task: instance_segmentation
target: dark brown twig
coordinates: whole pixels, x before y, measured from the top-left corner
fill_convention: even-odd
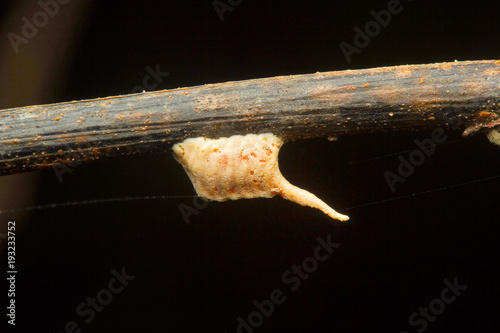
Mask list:
[[[40,105],[0,110],[0,175],[37,170],[57,164],[73,164],[76,158],[83,163],[104,159],[166,151],[174,143],[189,137],[221,137],[239,134],[271,132],[286,139],[295,139],[388,131],[414,131],[449,126],[458,119],[468,134],[498,124],[500,111],[500,61],[467,61],[425,65],[401,66],[299,75],[212,84],[194,87],[47,105]]]

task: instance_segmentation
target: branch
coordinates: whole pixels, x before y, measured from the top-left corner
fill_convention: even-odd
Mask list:
[[[500,124],[500,61],[467,61],[424,65],[400,66],[298,75],[230,82],[185,88],[46,105],[40,105],[0,110],[0,175],[31,171],[61,164],[85,163],[98,160],[167,151],[172,144],[190,137],[206,136],[212,138],[251,133],[273,133],[285,139],[297,139],[328,136],[394,131],[414,131],[442,127],[448,128],[457,123],[469,134]]]

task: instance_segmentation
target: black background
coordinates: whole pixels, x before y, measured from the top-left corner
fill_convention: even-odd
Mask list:
[[[93,204],[0,215],[3,228],[10,219],[24,226],[17,232],[17,332],[62,332],[67,321],[76,321],[84,332],[237,332],[237,316],[246,318],[255,308],[252,302],[267,299],[274,288],[284,290],[286,299],[254,332],[416,332],[421,325],[411,326],[408,316],[441,295],[445,279],[469,286],[424,330],[428,332],[497,332],[499,328],[499,181],[500,169],[500,148],[489,143],[484,136],[463,139],[460,131],[449,131],[445,142],[392,193],[384,178],[384,171],[397,172],[399,154],[406,158],[416,147],[413,140],[431,137],[429,132],[374,134],[339,138],[335,143],[322,138],[287,143],[280,153],[280,169],[291,183],[307,189],[352,218],[347,224],[332,220],[319,211],[294,204],[280,198],[211,203],[186,223],[179,208],[180,203],[193,207],[192,197]],[[500,55],[498,12],[478,3],[450,6],[432,1],[402,1],[403,11],[348,63],[339,48],[341,42],[353,43],[355,25],[362,27],[371,20],[370,11],[387,8],[387,1],[372,2],[276,1],[244,0],[220,20],[211,1],[95,1],[80,23],[84,26],[78,46],[68,66],[69,77],[55,102],[126,94],[142,82],[148,65],[170,73],[156,89],[166,89],[226,81],[337,70],[461,60],[499,59]],[[195,193],[181,166],[168,154],[110,161],[78,166],[59,183],[52,169],[40,173],[33,205],[105,198],[160,195],[190,196]],[[328,237],[341,245],[295,292],[282,279],[283,273],[313,254],[318,237]],[[74,311],[82,301],[95,295],[110,282],[112,269],[122,270],[136,277],[88,324]],[[0,267],[7,267],[4,253]]]

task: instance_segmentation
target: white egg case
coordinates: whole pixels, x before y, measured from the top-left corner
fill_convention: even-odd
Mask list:
[[[314,195],[289,183],[281,174],[278,164],[278,156],[279,150],[283,144],[283,140],[271,133],[259,134],[237,135],[223,138],[211,139],[201,137],[187,139],[173,146],[174,157],[183,166],[199,196],[208,200],[220,201],[262,197],[271,198],[278,194],[287,199],[302,205],[318,208],[331,217],[342,221],[349,220],[347,216],[338,213]]]

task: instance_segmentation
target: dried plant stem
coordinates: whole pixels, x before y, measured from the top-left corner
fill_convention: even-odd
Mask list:
[[[500,61],[467,61],[424,65],[401,66],[277,77],[206,85],[186,88],[62,103],[14,108],[0,111],[0,175],[37,170],[57,164],[73,164],[76,158],[82,163],[104,159],[166,151],[172,144],[189,137],[207,136],[212,138],[251,133],[273,133],[285,139],[295,139],[376,132],[425,130],[437,127],[448,127],[459,118],[467,134],[500,124]]]

